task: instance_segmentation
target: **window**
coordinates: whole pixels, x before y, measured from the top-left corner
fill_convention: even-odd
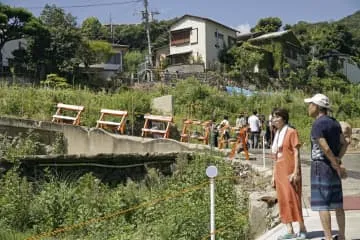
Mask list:
[[[106,63],[111,64],[121,64],[121,53],[119,53],[121,52],[117,53],[111,56],[110,60]]]
[[[229,36],[228,37],[228,46],[230,47],[236,44],[236,38]]]
[[[224,35],[220,33],[217,31],[215,33],[215,38],[223,40],[224,39]]]
[[[187,29],[183,30],[180,30],[171,32],[171,45],[177,45],[190,43],[190,35],[191,29]]]

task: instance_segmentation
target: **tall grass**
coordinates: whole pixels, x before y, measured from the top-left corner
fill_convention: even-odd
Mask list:
[[[104,108],[125,110],[129,111],[129,118],[131,122],[135,120],[135,115],[151,112],[151,99],[165,94],[170,94],[174,96],[175,122],[180,130],[184,118],[207,120],[215,118],[219,122],[224,115],[228,115],[231,124],[235,124],[235,120],[238,114],[245,111],[251,114],[254,109],[267,117],[274,107],[286,107],[290,112],[290,122],[298,129],[301,141],[307,145],[312,121],[307,115],[307,108],[302,99],[312,96],[300,90],[290,90],[265,93],[260,92],[251,97],[247,97],[240,95],[233,95],[202,84],[193,77],[180,82],[174,87],[159,85],[150,90],[123,90],[116,93],[109,94],[105,92],[93,92],[87,89],[73,89],[59,90],[29,87],[5,86],[0,87],[0,115],[13,116],[38,120],[50,120],[55,111],[57,102],[86,106],[81,121],[84,126],[92,127],[96,125],[96,121],[99,117],[100,109]],[[343,94],[334,90],[324,93],[329,96],[333,106],[333,116],[340,120],[347,121],[355,127],[360,127],[360,86],[353,86],[347,94]]]
[[[208,205],[209,193],[207,183],[195,191],[183,192],[181,191],[207,181],[205,170],[209,163],[216,164],[222,177],[229,177],[233,175],[231,167],[219,158],[208,155],[198,155],[194,161],[188,162],[187,158],[180,156],[174,168],[174,173],[172,177],[165,177],[154,169],[148,169],[148,173],[144,180],[140,182],[127,181],[125,185],[121,185],[111,188],[92,175],[88,173],[77,179],[60,180],[52,175],[48,175],[44,180],[32,183],[21,177],[13,171],[8,172],[0,181],[0,202],[2,206],[0,213],[0,225],[5,239],[18,239],[22,237],[50,231],[59,228],[70,226],[117,213],[118,215],[72,228],[47,239],[150,239],[168,240],[177,239],[201,239],[208,235],[208,228],[209,210]],[[218,180],[217,185],[216,197],[217,201],[217,212],[216,219],[219,228],[227,227],[216,235],[221,239],[249,239],[247,219],[247,197],[245,193],[242,198],[237,198],[233,184],[233,180]],[[140,206],[132,210],[119,213],[122,210],[130,209],[135,206]],[[160,202],[156,199],[164,199]]]

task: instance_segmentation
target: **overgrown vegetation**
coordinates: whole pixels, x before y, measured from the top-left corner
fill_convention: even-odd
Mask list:
[[[24,10],[0,4],[0,32],[12,33],[0,42],[0,48],[7,41],[23,36],[27,37],[27,49],[16,50],[11,72],[15,81],[17,72],[26,71],[39,82],[41,87],[0,86],[0,115],[43,120],[50,120],[59,102],[86,106],[81,121],[83,126],[94,127],[101,108],[129,110],[130,124],[134,124],[136,116],[151,112],[150,102],[153,97],[170,94],[175,97],[175,120],[179,130],[182,126],[182,119],[187,118],[206,120],[213,119],[220,121],[225,114],[233,125],[237,114],[244,111],[250,113],[254,110],[267,116],[274,107],[284,107],[290,110],[290,123],[298,129],[303,145],[307,146],[311,123],[303,99],[317,92],[323,92],[330,97],[333,107],[333,115],[340,120],[347,120],[354,127],[360,127],[360,86],[348,83],[343,76],[317,59],[330,50],[336,50],[350,55],[355,62],[360,63],[358,22],[359,12],[338,22],[313,24],[301,22],[293,26],[285,25],[286,29],[292,29],[300,39],[310,60],[304,68],[293,70],[283,60],[282,46],[272,44],[264,48],[256,47],[248,44],[222,52],[221,62],[229,65],[224,67],[227,76],[240,78],[240,82],[260,80],[261,91],[251,97],[232,95],[191,78],[171,86],[160,84],[148,89],[136,90],[124,88],[110,93],[105,91],[94,92],[88,89],[74,88],[80,83],[84,86],[92,86],[90,77],[80,80],[76,75],[81,62],[87,67],[96,62],[104,62],[109,58],[111,51],[109,40],[122,44],[129,44],[131,51],[125,57],[125,71],[136,72],[138,65],[145,59],[141,51],[147,47],[143,24],[115,26],[113,35],[95,18],[85,19],[80,30],[76,25],[76,18],[55,6],[45,5],[39,20]],[[30,236],[117,213],[113,217],[95,221],[59,234],[50,239],[191,239],[204,239],[208,237],[209,223],[208,190],[206,186],[187,193],[181,191],[203,182],[207,179],[204,173],[206,167],[211,163],[216,164],[222,177],[232,177],[232,169],[219,158],[207,154],[199,155],[191,162],[181,157],[177,160],[172,177],[165,177],[154,169],[148,169],[148,174],[142,182],[134,182],[129,179],[126,184],[111,188],[89,173],[78,179],[61,180],[49,173],[45,179],[37,182],[30,181],[17,172],[16,162],[19,156],[31,154],[41,154],[46,152],[38,141],[38,136],[31,132],[15,138],[1,137],[0,154],[15,163],[15,167],[0,178],[0,239],[23,239]],[[245,193],[240,199],[236,197],[232,180],[219,180],[217,184],[217,228],[222,230],[217,233],[217,239],[249,239],[247,220],[247,197]],[[168,44],[168,30],[173,20],[151,23],[153,46],[158,47]],[[277,72],[283,89],[279,92],[269,88],[265,90],[264,86],[274,86],[266,72],[253,73],[258,62]],[[268,32],[280,30],[282,23],[278,17],[261,19],[253,30]],[[60,135],[53,146],[52,153],[63,153],[65,147]],[[120,214],[120,210],[125,210],[146,202],[153,203]],[[179,197],[157,201],[157,199],[179,193]],[[283,77],[279,74],[283,71],[289,73]],[[271,55],[273,62],[266,60]],[[10,28],[17,31],[10,32]]]
[[[201,83],[193,78],[178,82],[175,87],[164,85],[156,85],[150,90],[121,90],[115,93],[95,92],[85,89],[51,89],[11,86],[4,86],[0,88],[0,115],[34,119],[35,120],[50,120],[55,111],[57,102],[86,106],[81,119],[82,126],[94,127],[99,116],[99,111],[103,108],[129,110],[130,125],[135,124],[136,116],[151,112],[151,98],[169,94],[174,95],[175,103],[175,120],[178,129],[182,129],[182,119],[187,118],[206,120],[213,119],[220,121],[224,115],[228,115],[233,125],[237,114],[244,111],[250,113],[254,110],[267,116],[274,107],[284,107],[290,110],[290,122],[299,130],[302,143],[307,144],[312,119],[307,116],[307,106],[303,103],[303,99],[319,91],[323,92],[330,97],[333,107],[333,115],[340,120],[346,120],[356,127],[360,127],[360,104],[359,85],[341,85],[342,81],[337,82],[336,78],[319,79],[321,78],[312,77],[313,90],[307,93],[300,89],[281,91],[275,91],[271,90],[260,92],[251,97],[246,97],[242,95],[233,95]]]
[[[0,225],[3,239],[23,239],[30,236],[83,222],[95,218],[105,217],[115,213],[113,217],[105,218],[100,221],[95,221],[58,234],[54,239],[167,239],[202,239],[207,237],[209,232],[209,193],[205,170],[208,164],[216,164],[222,177],[231,177],[233,173],[231,167],[220,158],[209,155],[199,155],[191,162],[179,155],[172,178],[163,176],[154,169],[148,169],[148,174],[142,182],[134,182],[129,179],[125,185],[121,185],[111,188],[101,182],[91,174],[84,175],[79,179],[60,180],[50,174],[41,182],[29,182],[26,178],[20,177],[16,171],[10,170],[0,181],[0,202],[2,206],[0,210]],[[217,233],[217,239],[249,239],[247,220],[247,198],[246,194],[239,198],[235,196],[233,179],[229,178],[217,181],[216,197],[217,211],[216,218],[217,228],[222,230]],[[187,192],[182,190],[204,183],[197,189]],[[134,210],[121,212],[136,206]]]

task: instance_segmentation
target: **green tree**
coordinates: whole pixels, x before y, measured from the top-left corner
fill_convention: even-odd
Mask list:
[[[113,53],[111,44],[105,41],[95,40],[83,40],[81,44],[77,53],[78,58],[80,59],[82,63],[84,63],[85,67],[89,67],[91,64],[100,63],[106,62],[111,56],[112,52]]]
[[[312,60],[307,68],[307,69],[310,74],[310,76],[318,77],[320,78],[324,78],[326,75],[326,66],[325,62],[318,60]]]
[[[303,44],[305,50],[311,55],[316,57],[321,56],[329,52],[334,50],[351,55],[356,55],[357,49],[356,41],[353,36],[350,30],[345,26],[341,24],[335,23],[322,22],[322,23],[311,24],[304,22],[299,22],[292,27],[292,29],[299,39]]]
[[[96,17],[90,17],[86,19],[85,19],[82,24],[81,27],[81,32],[82,36],[90,40],[100,40],[105,39],[105,33],[106,31],[100,22]]]
[[[40,18],[43,22],[49,31],[51,40],[49,48],[46,49],[47,53],[47,72],[60,73],[64,73],[73,72],[78,62],[75,57],[78,48],[81,42],[81,36],[76,26],[76,18],[70,14],[66,14],[63,9],[59,8],[54,5],[46,5],[41,13]]]
[[[26,37],[27,43],[27,48],[19,51],[24,55],[17,58],[15,53],[15,61],[17,60],[21,65],[25,65],[27,70],[31,76],[33,76],[35,80],[35,83],[39,83],[41,79],[44,79],[46,75],[46,68],[51,62],[50,58],[54,57],[47,51],[50,47],[51,41],[51,36],[49,31],[47,27],[39,21],[31,28],[31,36]]]
[[[144,55],[139,51],[130,51],[126,53],[124,57],[125,70],[129,72],[137,72],[138,65],[143,62],[144,62]]]
[[[326,50],[330,50],[335,49],[342,53],[350,54],[350,55],[354,54],[354,50],[353,46],[354,44],[353,37],[350,31],[343,25],[339,25],[337,24],[331,28],[330,34],[325,38],[324,42],[324,46]]]
[[[161,47],[169,44],[169,33],[171,25],[177,20],[175,17],[174,19],[159,21],[155,21],[151,23],[150,30],[151,30],[150,33],[152,41],[154,48]]]
[[[266,17],[268,18],[263,18],[258,21],[256,26],[252,29],[252,32],[264,32],[266,33],[275,32],[279,31],[282,25],[282,22],[280,18],[276,17]]]
[[[120,44],[124,44],[129,45],[130,49],[135,50],[139,50],[141,51],[147,49],[147,42],[145,28],[144,24],[120,24],[122,25],[117,25],[113,27],[113,32],[114,42]],[[156,48],[169,44],[169,32],[170,26],[176,21],[176,17],[175,19],[156,21],[156,20],[150,23],[150,37],[152,41],[152,45]],[[105,28],[105,36],[109,36],[109,28]]]
[[[64,10],[60,8],[53,4],[53,5],[46,4],[40,15],[40,19],[43,23],[49,27],[58,27],[60,26],[70,28],[75,28],[76,26],[76,17],[72,16],[69,12],[67,15]]]
[[[235,77],[239,77],[245,80],[251,80],[251,78],[254,74],[254,70],[255,66],[260,64],[260,62],[263,58],[263,54],[256,49],[256,48],[251,45],[245,42],[242,46],[238,47],[234,47],[229,50],[230,54],[233,56],[234,62],[230,67],[231,71],[230,69],[229,75]]]
[[[36,25],[37,21],[31,13],[22,8],[18,8],[9,6],[7,5],[3,5],[0,1],[0,49],[4,48],[5,43],[11,40],[22,38],[33,30],[34,25]],[[2,72],[2,68],[3,70],[2,63],[2,55],[0,51],[0,67]]]
[[[291,30],[292,29],[292,25],[289,24],[285,24],[283,28],[285,30]]]
[[[71,86],[68,84],[66,79],[62,77],[60,77],[56,74],[48,74],[46,78],[46,80],[42,81],[41,82],[42,85],[46,87],[57,89],[61,89],[68,88]]]
[[[130,49],[143,50],[147,47],[147,42],[144,25],[142,24],[134,24],[126,25],[128,24],[124,24],[114,27],[114,39],[116,43],[129,45]]]

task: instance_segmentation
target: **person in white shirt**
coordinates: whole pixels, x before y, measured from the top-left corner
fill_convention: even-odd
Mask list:
[[[226,147],[228,147],[228,140],[230,137],[230,125],[228,120],[228,116],[224,116],[224,118],[221,122],[219,126],[219,131],[226,143]]]
[[[252,115],[248,118],[248,122],[250,130],[250,134],[251,146],[252,149],[257,148],[258,148],[259,139],[260,135],[260,128],[261,126],[259,118],[257,116],[257,111],[253,111],[253,115]]]
[[[245,126],[247,123],[244,113],[241,113],[236,120],[236,126],[237,128],[241,128]]]

